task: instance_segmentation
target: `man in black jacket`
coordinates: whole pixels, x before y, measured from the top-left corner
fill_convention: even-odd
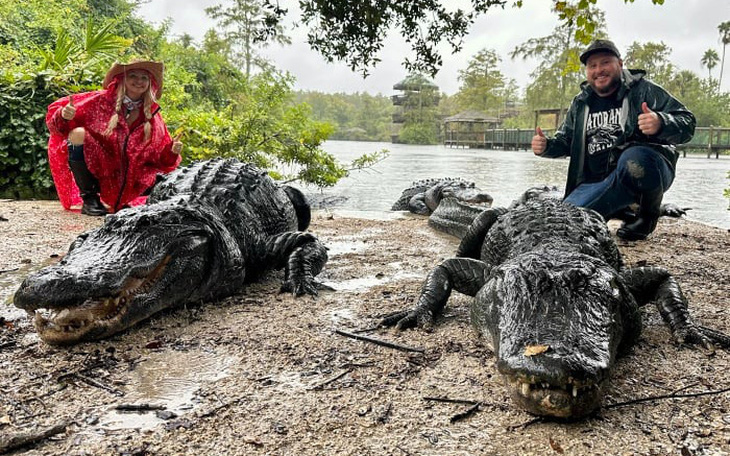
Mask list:
[[[586,80],[581,86],[582,90],[574,99],[562,125],[553,138],[547,139],[538,126],[532,141],[532,150],[537,155],[551,158],[571,156],[566,185],[565,201],[595,210],[607,219],[618,218],[634,203],[639,203],[638,218],[631,223],[626,223],[616,232],[619,237],[629,240],[643,240],[654,230],[659,217],[662,198],[674,179],[678,154],[674,145],[688,142],[694,133],[696,119],[690,111],[662,88],[644,78],[645,71],[624,69],[620,53],[610,40],[596,40],[581,54],[580,59],[586,68]]]

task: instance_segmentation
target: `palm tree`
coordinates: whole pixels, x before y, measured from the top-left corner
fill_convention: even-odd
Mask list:
[[[720,34],[720,40],[723,45],[722,57],[720,67],[720,74],[718,82],[718,90],[719,92],[722,83],[722,79],[724,66],[726,46],[730,43],[730,21],[726,21],[718,25],[718,30]]]
[[[719,57],[717,53],[714,49],[709,49],[705,51],[705,52],[701,60],[701,64],[708,69],[708,76],[711,81],[711,71],[717,64],[719,60]]]

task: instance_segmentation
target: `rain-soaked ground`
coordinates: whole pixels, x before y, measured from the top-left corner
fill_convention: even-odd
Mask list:
[[[606,405],[655,396],[712,392],[703,396],[657,400],[604,409],[589,419],[571,423],[537,421],[512,405],[493,366],[494,357],[468,324],[468,297],[453,296],[440,324],[431,332],[371,329],[381,315],[413,305],[427,270],[454,252],[457,240],[429,229],[424,217],[397,214],[316,213],[311,229],[329,248],[330,259],[319,279],[338,290],[298,299],[278,292],[281,275],[277,272],[235,297],[167,312],[107,340],[68,347],[50,347],[39,340],[24,314],[6,303],[25,274],[59,258],[75,235],[101,220],[61,211],[57,202],[1,202],[0,278],[0,449],[5,439],[25,433],[35,435],[39,441],[18,451],[33,455],[100,454],[381,455],[564,454],[721,455],[730,452],[730,393],[711,393],[730,386],[730,356],[726,350],[712,354],[675,345],[653,307],[644,310],[645,332],[636,348],[617,364],[605,397]],[[730,333],[727,300],[730,290],[730,235],[724,230],[681,220],[666,220],[649,242],[619,244],[629,265],[661,265],[672,271],[684,288],[697,320]],[[424,350],[407,352],[347,338],[334,330],[356,333]],[[432,402],[427,396],[480,403],[477,412],[452,422],[452,418],[472,407],[469,403]],[[40,430],[61,424],[52,437],[38,438]]]

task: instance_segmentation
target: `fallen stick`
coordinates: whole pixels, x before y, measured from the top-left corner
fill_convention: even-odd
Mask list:
[[[466,404],[471,405],[478,404],[482,402],[473,400],[454,399],[435,397],[423,397],[423,400],[439,402],[449,403]]]
[[[33,432],[22,432],[8,437],[4,436],[0,436],[0,454],[5,454],[13,450],[36,443],[58,434],[65,432],[69,422],[63,422],[50,427]]]
[[[166,410],[166,406],[162,405],[154,405],[146,403],[140,404],[120,404],[115,406],[115,410],[124,411],[147,411]]]
[[[479,409],[482,403],[474,403],[473,405],[463,412],[459,413],[455,415],[450,418],[450,423],[454,423],[461,420],[465,419],[476,413]]]
[[[353,369],[347,369],[336,376],[325,381],[309,389],[314,390],[319,390],[343,377],[353,371]]]
[[[110,392],[118,396],[122,396],[125,394],[120,390],[116,389],[91,378],[78,373],[73,373],[72,376],[76,377],[86,383],[90,385]]]
[[[350,338],[358,340],[363,341],[369,342],[378,345],[403,351],[412,352],[424,353],[426,349],[410,347],[370,337],[351,333],[337,329],[335,329],[335,333]]]

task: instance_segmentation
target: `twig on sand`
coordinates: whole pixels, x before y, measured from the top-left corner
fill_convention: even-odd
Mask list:
[[[426,396],[422,398],[424,400],[438,402],[451,403],[472,405],[477,404],[481,404],[481,401],[472,400],[458,399],[454,399],[439,397],[430,397]]]
[[[23,432],[8,436],[0,436],[0,454],[5,454],[13,450],[36,443],[58,434],[65,432],[69,422],[63,422],[53,426],[44,428],[33,432]]]
[[[546,420],[542,417],[537,417],[530,420],[520,424],[516,425],[511,425],[507,427],[508,432],[509,431],[514,431],[520,429],[524,429],[534,424],[539,423],[544,421]]]
[[[115,410],[122,411],[132,411],[141,412],[145,411],[166,410],[166,406],[162,405],[156,405],[145,403],[139,404],[119,404],[115,406]]]
[[[667,399],[682,398],[699,397],[709,395],[715,395],[724,393],[730,391],[730,387],[721,389],[695,393],[672,394],[652,396],[645,397],[617,403],[605,405],[603,408],[608,409],[614,408],[646,402],[662,400]]]
[[[461,420],[465,419],[476,413],[479,409],[482,404],[478,402],[473,404],[473,405],[463,412],[459,413],[455,415],[450,418],[450,423],[454,423]]]
[[[450,423],[454,423],[469,417],[475,413],[480,410],[480,406],[484,405],[481,401],[458,399],[453,399],[441,397],[429,397],[427,396],[422,399],[429,401],[458,404],[467,404],[471,406],[468,409],[455,415],[450,418]]]
[[[383,346],[403,351],[412,352],[424,353],[426,349],[410,347],[370,337],[351,333],[337,329],[335,329],[335,333],[350,338],[362,341],[373,343],[377,345]]]
[[[81,374],[77,372],[76,372],[65,375],[75,377],[87,384],[104,390],[110,392],[115,395],[119,396],[123,396],[125,392],[104,384],[96,380]]]
[[[331,378],[309,389],[312,390],[320,390],[324,388],[326,386],[338,380],[348,374],[352,372],[353,370],[354,369],[350,368]]]

